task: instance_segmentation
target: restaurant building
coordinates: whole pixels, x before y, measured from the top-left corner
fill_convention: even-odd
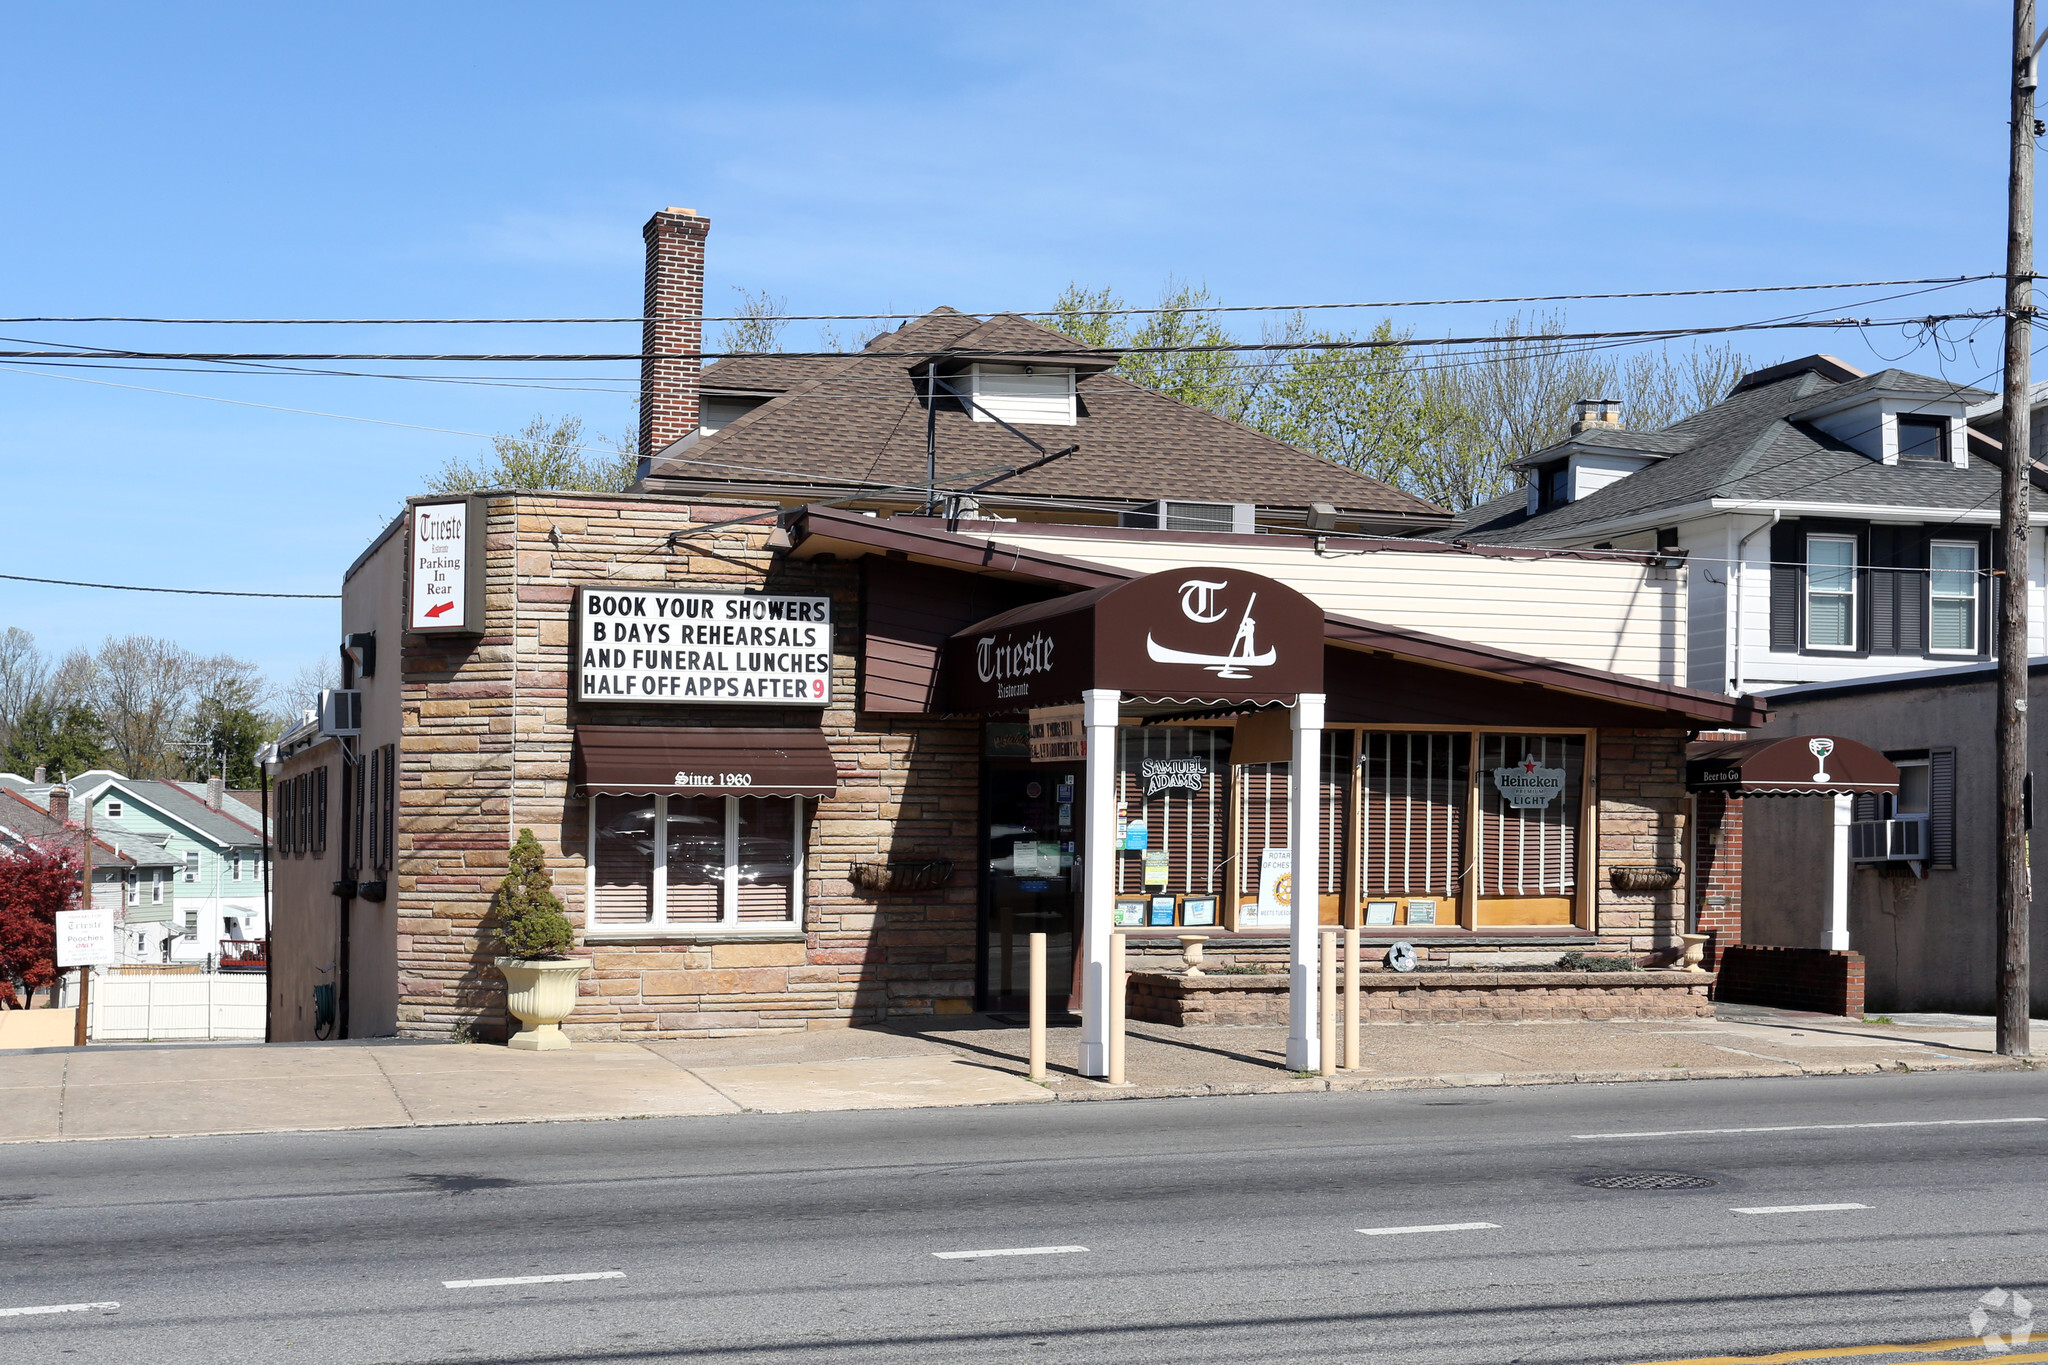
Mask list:
[[[278,850],[272,1036],[309,1036],[314,985],[335,985],[343,1035],[503,1036],[506,1021],[487,908],[519,829],[537,834],[590,966],[569,1035],[652,1039],[1021,1007],[1026,935],[1050,935],[1055,998],[1084,1014],[1082,1069],[1098,1075],[1109,933],[1168,949],[1199,933],[1222,958],[1292,961],[1292,1062],[1314,1063],[1313,974],[1321,925],[1356,924],[1379,946],[1403,938],[1430,956],[1517,963],[1584,947],[1668,962],[1685,932],[1686,743],[1701,731],[1759,723],[1760,703],[1684,689],[1684,585],[1668,556],[1612,551],[1478,550],[1385,537],[1444,514],[1391,488],[1116,379],[1065,340],[1019,319],[974,320],[942,309],[807,377],[796,359],[759,357],[694,371],[695,334],[650,328],[650,346],[689,354],[648,362],[644,478],[629,494],[497,492],[412,502],[344,578],[345,684],[320,719],[283,742],[274,777],[299,847]],[[674,209],[650,222],[649,314],[676,298],[671,232],[701,260],[702,220]]]

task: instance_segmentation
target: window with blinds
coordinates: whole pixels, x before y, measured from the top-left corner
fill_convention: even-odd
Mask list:
[[[1467,863],[1467,808],[1469,796],[1470,734],[1461,733],[1366,733],[1361,741],[1359,833],[1361,889],[1364,897],[1438,897],[1454,902],[1462,894]]]
[[[1288,795],[1290,763],[1246,764],[1238,768],[1239,814],[1242,829],[1237,889],[1245,897],[1257,896],[1261,855],[1265,849],[1287,847],[1291,836]],[[1323,733],[1320,793],[1318,882],[1319,896],[1340,895],[1344,881],[1344,849],[1349,839],[1349,796],[1353,732],[1327,730]]]
[[[1572,896],[1576,889],[1585,740],[1583,736],[1487,734],[1480,737],[1480,856],[1482,896],[1529,899]],[[1526,767],[1531,763],[1539,770],[1563,770],[1562,790],[1545,804],[1516,808],[1504,796],[1492,777],[1495,769]]]
[[[591,926],[600,930],[707,931],[801,925],[805,830],[801,802],[792,798],[702,796],[598,797],[590,803],[589,897]]]
[[[1142,820],[1146,823],[1148,849],[1167,854],[1168,883],[1158,894],[1217,894],[1227,885],[1230,848],[1228,821],[1230,730],[1210,727],[1142,726],[1119,729],[1118,794],[1119,823]],[[1119,850],[1116,893],[1133,895],[1145,892],[1142,853]],[[1184,784],[1190,780],[1200,781],[1197,789]]]

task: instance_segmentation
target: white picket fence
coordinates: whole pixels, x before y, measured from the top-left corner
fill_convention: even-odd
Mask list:
[[[89,1037],[97,1041],[262,1039],[265,1031],[266,975],[242,973],[124,975],[96,972],[90,986]]]

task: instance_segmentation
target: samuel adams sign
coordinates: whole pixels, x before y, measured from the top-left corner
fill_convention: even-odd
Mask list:
[[[953,636],[947,647],[948,710],[967,712],[1015,711],[1077,701],[1084,689],[1101,688],[1157,699],[1280,701],[1323,689],[1323,612],[1298,592],[1263,576],[1234,569],[1199,567],[1152,574],[1124,584],[1022,607],[989,619]]]

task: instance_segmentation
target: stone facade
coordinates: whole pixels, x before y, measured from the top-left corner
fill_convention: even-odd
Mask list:
[[[736,938],[681,934],[655,941],[587,941],[593,966],[566,1032],[577,1037],[689,1037],[765,1028],[837,1027],[890,1014],[967,1012],[973,1000],[980,727],[975,722],[921,717],[856,717],[853,706],[859,607],[852,565],[775,559],[764,546],[772,520],[722,528],[668,549],[670,532],[746,515],[747,510],[631,496],[497,495],[488,503],[487,632],[481,638],[409,637],[404,653],[398,889],[399,1033],[409,1036],[504,1035],[503,984],[492,969],[485,914],[517,830],[530,827],[546,848],[557,891],[584,942],[587,802],[570,789],[571,738],[577,722],[817,726],[817,709],[608,706],[589,716],[569,700],[572,591],[583,583],[831,594],[835,605],[834,703],[821,718],[838,770],[838,795],[815,805],[805,886],[806,930]],[[952,883],[926,894],[877,894],[854,889],[851,864],[918,853],[955,860]]]
[[[1504,972],[1455,970],[1406,973],[1368,971],[1361,975],[1360,1019],[1365,1023],[1523,1022],[1528,1021],[1712,1017],[1712,976],[1685,972]],[[1127,1009],[1132,1020],[1168,1024],[1284,1025],[1288,1022],[1289,990],[1287,974],[1185,976],[1160,972],[1131,973]]]
[[[1631,950],[1669,960],[1680,950],[1679,935],[1685,932],[1686,891],[1682,874],[1668,890],[1630,893],[1615,889],[1611,873],[1617,867],[1680,868],[1685,841],[1687,804],[1684,774],[1686,731],[1608,729],[1599,733],[1597,753],[1597,850],[1593,888],[1598,924],[1604,935],[1627,936]]]

